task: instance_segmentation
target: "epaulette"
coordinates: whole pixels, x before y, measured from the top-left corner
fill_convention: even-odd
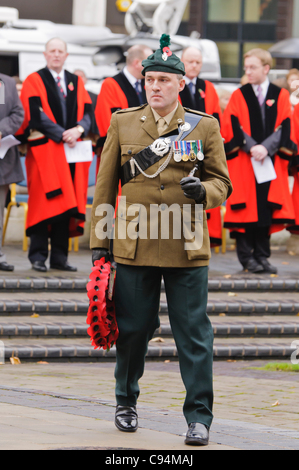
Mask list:
[[[200,115],[206,117],[215,119],[214,116],[208,114],[203,112],[188,108],[184,107],[184,110],[187,112]]]
[[[133,107],[125,109],[122,109],[115,112],[115,114],[117,114],[133,112],[144,109],[147,105],[148,104],[144,104],[144,105],[137,107]]]

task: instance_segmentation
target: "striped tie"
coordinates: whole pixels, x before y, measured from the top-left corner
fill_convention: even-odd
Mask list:
[[[56,79],[57,85],[64,98],[66,98],[66,96],[64,92],[63,88],[61,84],[61,77],[59,76],[58,75]]]

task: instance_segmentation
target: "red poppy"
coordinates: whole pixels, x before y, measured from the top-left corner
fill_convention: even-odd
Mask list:
[[[275,102],[275,100],[271,99],[270,99],[266,101],[266,103],[268,107],[272,107]]]
[[[68,89],[71,91],[74,91],[74,86],[72,82],[68,85]]]
[[[173,53],[172,52],[169,47],[164,47],[163,49],[163,53],[166,53],[168,57],[171,57]]]

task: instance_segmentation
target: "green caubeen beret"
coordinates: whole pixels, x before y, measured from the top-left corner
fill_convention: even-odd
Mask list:
[[[178,57],[169,49],[170,43],[170,35],[163,34],[160,40],[160,47],[154,54],[150,55],[147,59],[142,62],[144,68],[142,71],[143,76],[145,76],[145,73],[151,71],[155,71],[186,75],[185,74],[185,68],[179,57]]]

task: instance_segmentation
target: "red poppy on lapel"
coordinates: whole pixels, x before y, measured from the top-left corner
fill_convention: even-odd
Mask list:
[[[205,91],[204,91],[201,89],[198,90],[200,95],[202,99],[205,99],[206,95]]]
[[[271,99],[270,99],[266,101],[266,103],[268,107],[272,107],[275,102],[275,100]]]
[[[70,91],[74,91],[74,86],[72,81],[70,84],[69,82],[68,88]]]

